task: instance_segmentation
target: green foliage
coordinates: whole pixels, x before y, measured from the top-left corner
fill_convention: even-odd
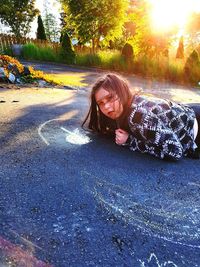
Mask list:
[[[107,50],[108,51],[99,51],[98,54],[99,57],[101,62],[101,66],[102,68],[117,71],[127,71],[127,64],[126,66],[125,61],[120,52],[116,50],[111,51]]]
[[[101,61],[98,55],[96,54],[85,54],[81,55],[77,55],[76,62],[77,65],[79,65],[91,67],[101,67]]]
[[[116,50],[111,51],[109,50],[103,50],[105,51],[100,51],[96,54],[78,54],[76,60],[76,64],[90,67],[99,67],[103,69],[106,69],[116,71],[127,71],[127,65],[126,65],[123,57],[122,57],[120,52]]]
[[[1,0],[0,17],[0,21],[11,28],[12,33],[18,38],[25,37],[30,31],[31,27],[31,23],[36,15],[39,13],[39,10],[35,9],[35,0]]]
[[[53,61],[57,61],[58,59],[58,57],[54,50],[50,47],[39,47],[34,44],[30,43],[23,46],[22,53],[22,57],[27,60],[36,60]]]
[[[195,50],[193,50],[193,51],[189,56],[186,61],[184,69],[185,75],[185,77],[190,83],[195,84],[199,81],[200,81],[200,62],[198,52]]]
[[[67,17],[69,22],[73,26],[78,37],[81,43],[92,42],[93,51],[99,47],[100,39],[104,39],[113,40],[118,36],[122,35],[122,26],[125,20],[125,12],[127,8],[128,0],[100,0],[102,1],[96,0],[92,1],[82,0],[62,0],[63,4],[68,13]]]
[[[183,83],[184,81],[184,67],[182,63],[182,62],[175,60],[168,62],[168,66],[165,74],[165,78],[168,80],[173,81],[171,82],[176,82]]]
[[[109,47],[107,48],[112,49],[116,49],[120,51],[120,49],[121,51],[126,42],[125,41],[123,37],[123,36],[119,38],[116,38],[114,41],[110,40],[109,43]]]
[[[184,48],[183,37],[181,37],[179,41],[179,44],[176,55],[176,58],[183,59],[184,57]]]
[[[44,27],[43,22],[41,16],[41,15],[38,16],[38,20],[37,35],[37,39],[44,40],[46,40],[46,36]]]
[[[2,50],[1,54],[11,56],[13,56],[12,48],[10,46],[6,46],[3,48],[3,52]]]
[[[169,80],[173,82],[177,82],[182,83],[183,81],[183,66],[181,62],[177,60],[169,61],[166,57],[162,56],[161,58],[157,58],[155,57],[153,58],[145,56],[141,56],[137,58],[137,59],[134,63],[133,68],[133,72],[136,74],[142,75],[143,77],[147,77],[152,79],[163,80]]]
[[[74,63],[75,59],[75,53],[70,39],[68,34],[66,30],[62,32],[61,39],[61,54],[68,64],[69,63]]]
[[[38,48],[37,46],[31,43],[23,45],[22,52],[22,57],[27,60],[30,59],[37,59],[39,58],[38,54],[39,56]]]

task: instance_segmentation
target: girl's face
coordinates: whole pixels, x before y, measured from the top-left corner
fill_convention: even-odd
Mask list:
[[[105,88],[100,88],[95,94],[95,98],[98,105],[102,113],[106,116],[110,118],[115,120],[116,119],[122,114],[123,110],[123,105],[122,105],[118,96],[115,92],[110,92],[104,89]]]

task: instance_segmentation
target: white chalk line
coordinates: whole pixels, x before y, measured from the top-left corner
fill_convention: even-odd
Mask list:
[[[75,130],[75,131],[77,130],[77,132],[67,130],[66,128],[62,127],[60,127],[60,129],[67,133],[71,136],[75,137],[77,141],[72,143],[76,144],[74,143],[79,144],[85,144],[90,142],[92,140],[86,136],[82,136],[78,131],[78,129]],[[42,129],[49,123],[53,121],[58,121],[62,119],[52,119],[50,120],[49,120],[40,125],[38,129],[38,133],[40,137],[47,146],[51,145],[50,144],[47,139],[46,139],[42,133]],[[67,139],[66,140],[67,142]]]
[[[197,240],[195,239],[193,234],[184,232],[180,237],[180,232],[174,231],[176,232],[170,234],[173,236],[165,236],[165,231],[168,229],[160,229],[158,224],[155,222],[147,222],[143,220],[139,217],[124,210],[124,207],[120,207],[120,206],[116,204],[106,200],[99,191],[97,187],[100,186],[100,187],[108,183],[109,187],[110,187],[108,191],[112,191],[116,193],[119,198],[123,197],[121,198],[127,199],[124,196],[114,190],[114,191],[111,188],[113,184],[106,181],[98,178],[94,175],[83,170],[82,174],[86,174],[95,178],[96,182],[96,185],[93,185],[93,191],[92,189],[95,198],[97,198],[100,202],[104,204],[104,206],[108,211],[113,210],[121,215],[123,219],[127,220],[127,218],[130,223],[136,223],[135,225],[141,229],[143,229],[145,233],[149,234],[148,235],[156,237],[175,244],[183,245],[187,247],[197,248],[200,249],[200,245],[189,244],[185,242],[178,240],[174,240],[173,235],[174,234],[180,238],[181,236],[186,238],[188,237],[193,239],[191,240]],[[170,220],[173,214],[174,215],[180,215],[175,212],[171,213],[172,212],[167,212],[164,217],[168,215]],[[160,232],[160,234],[152,233],[151,229],[155,230],[157,228]],[[157,211],[157,215],[163,215],[164,214],[160,214],[159,210],[153,208],[153,212],[154,214],[156,210]],[[138,204],[140,203],[132,202],[133,206]],[[186,188],[182,188],[184,189],[179,190],[179,193],[183,191]],[[144,209],[142,210],[146,212],[144,213],[148,213],[149,211]],[[120,188],[122,186],[116,185],[113,186],[115,186]],[[174,202],[173,204],[167,206],[170,207],[174,205]],[[90,193],[91,191],[91,187],[87,189],[89,189]],[[142,226],[143,223],[146,226]],[[126,190],[125,188],[122,189]]]
[[[61,127],[59,128],[66,132],[70,134],[77,135],[75,133],[70,131],[63,127]]]
[[[148,228],[144,228],[142,225],[136,224],[136,228],[137,227],[141,229],[150,236],[153,236],[160,239],[176,244],[182,245],[188,247],[196,248],[200,249],[200,245],[195,245],[184,243],[185,242],[176,241],[164,236],[163,237],[161,232],[161,234],[150,233],[149,228],[150,226],[150,229],[155,226],[155,223],[146,222],[138,217],[134,217],[133,219],[132,215],[130,218],[130,215],[122,209],[110,203],[105,200],[96,192],[97,196],[98,194],[99,199],[102,203],[106,204],[105,207],[108,211],[109,213],[109,211],[108,207],[115,211],[120,213],[122,216],[122,217],[126,218],[131,222],[132,222],[131,218],[132,219],[136,222],[138,222],[146,225],[147,227]],[[164,234],[165,236],[165,233]]]
[[[148,257],[147,261],[149,264],[152,260],[153,259],[157,260],[156,261],[157,266],[160,267],[165,266],[170,264],[171,266],[173,264],[174,267],[179,267],[172,261],[165,261],[163,264],[159,262],[158,258],[155,253],[151,253],[149,259]]]
[[[50,144],[47,140],[42,134],[42,128],[47,124],[50,122],[58,120],[61,120],[59,119],[53,119],[49,120],[40,125],[38,129],[38,133],[41,138],[48,147]]]

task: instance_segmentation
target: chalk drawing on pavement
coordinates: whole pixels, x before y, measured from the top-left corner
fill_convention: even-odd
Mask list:
[[[91,143],[91,139],[87,136],[85,134],[81,133],[79,129],[78,128],[74,129],[76,130],[70,131],[63,127],[61,127],[62,130],[67,133],[66,136],[66,141],[72,144],[80,145],[89,143],[90,141]]]
[[[65,141],[68,143],[76,145],[82,145],[91,142],[91,140],[86,134],[84,131],[77,128],[76,128],[72,130],[65,127],[58,127],[58,129],[56,129],[57,138],[59,139],[61,134],[63,136],[65,136]],[[61,121],[61,119],[51,119],[53,120],[49,120],[41,124],[38,129],[38,133],[43,142],[48,146],[50,145],[50,141],[48,140],[52,137],[50,136],[48,139],[47,136],[45,134],[45,130],[47,131],[45,128],[48,124],[48,127],[49,127],[49,124],[55,121]],[[56,130],[51,127],[50,130],[51,131]],[[51,134],[50,135],[55,135],[55,131]],[[48,137],[49,135],[49,129],[48,129]],[[56,136],[55,137],[56,139]]]
[[[26,266],[45,267],[53,267],[53,266],[49,264],[37,259],[34,255],[33,251],[29,251],[26,249],[22,249],[22,247],[18,245],[14,244],[7,240],[1,237],[0,238],[0,265],[1,267],[18,266]]]
[[[41,124],[38,129],[38,133],[41,138],[47,146],[50,144],[46,138],[44,136],[42,132],[43,128],[49,123],[56,120],[60,120],[58,119],[51,119],[53,120],[49,120]]]
[[[164,193],[162,191],[158,192],[152,196],[152,192],[146,193],[137,190],[137,188],[131,190],[122,186],[110,183],[106,181],[93,176],[92,174],[84,172],[82,174],[88,178],[88,190],[93,194],[95,198],[107,212],[124,221],[128,224],[134,225],[136,229],[140,230],[144,233],[167,241],[186,246],[200,249],[200,200],[198,188],[195,183],[188,183],[182,186],[182,189],[178,191],[174,189],[170,190],[170,194]]]
[[[75,211],[77,212],[73,212],[67,215],[64,215],[64,214],[57,217],[55,222],[53,224],[53,231],[56,233],[60,233],[63,235],[67,235],[68,237],[72,237],[72,238],[77,236],[79,232],[85,233],[87,232],[91,232],[92,230],[92,226],[91,228],[90,223],[88,217],[84,213],[80,211]]]
[[[167,266],[174,267],[178,267],[178,265],[176,265],[173,261],[167,260],[169,261],[163,261],[165,262],[161,263],[155,253],[151,253],[148,259],[146,260],[148,261],[144,261],[140,259],[138,260],[140,263],[140,267],[148,267],[151,262],[151,264],[153,263],[155,267],[162,267],[166,266],[167,267]]]

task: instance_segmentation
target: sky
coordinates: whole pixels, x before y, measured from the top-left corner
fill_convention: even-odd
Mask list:
[[[56,16],[58,23],[60,23],[59,17],[59,13],[60,5],[58,1],[54,0],[36,0],[36,8],[38,8],[39,9],[42,16],[44,15],[44,10],[45,2],[48,7],[47,9],[49,13],[51,13]],[[37,17],[32,24],[32,31],[31,29],[30,37],[35,38],[37,29]]]
[[[154,29],[160,30],[169,29],[169,27],[173,26],[177,26],[181,29],[183,29],[188,17],[191,12],[200,12],[200,0],[149,0],[149,1],[153,6],[152,14],[151,15]]]

